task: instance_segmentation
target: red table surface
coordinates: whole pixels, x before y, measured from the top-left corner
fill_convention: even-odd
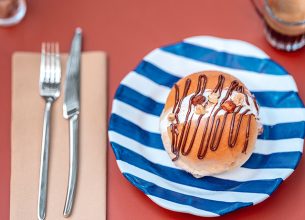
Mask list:
[[[301,98],[305,98],[305,66],[305,49],[292,53],[279,52],[269,46],[264,38],[262,23],[253,9],[250,1],[240,0],[231,1],[227,0],[156,0],[152,1],[134,0],[105,0],[69,1],[53,0],[46,1],[28,0],[28,9],[26,17],[19,25],[9,28],[0,28],[0,220],[9,220],[10,164],[11,81],[11,56],[14,51],[40,51],[41,41],[58,41],[65,52],[69,50],[73,29],[78,26],[82,27],[84,31],[84,50],[103,50],[107,52],[109,57],[108,88],[109,93],[108,108],[110,113],[112,100],[116,89],[124,76],[135,67],[145,54],[157,47],[178,41],[189,36],[202,35],[210,35],[227,38],[232,38],[244,40],[258,46],[266,52],[275,60],[285,67],[295,78],[299,89]],[[122,175],[117,166],[113,152],[108,145],[108,171],[107,216],[109,220],[135,220],[140,219],[153,220],[186,219],[193,220],[202,218],[186,214],[177,213],[163,209],[152,202],[141,192],[129,183]],[[242,209],[218,219],[305,219],[305,165],[303,159],[297,169],[279,188],[269,199],[255,206]]]

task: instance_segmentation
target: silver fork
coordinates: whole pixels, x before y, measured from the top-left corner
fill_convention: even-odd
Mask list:
[[[38,220],[44,220],[46,216],[47,191],[48,173],[49,150],[50,140],[50,130],[51,110],[53,102],[59,97],[60,93],[60,89],[61,69],[60,62],[59,47],[58,43],[43,43],[41,51],[40,76],[39,85],[40,91],[40,95],[44,98],[46,102],[44,116],[43,129],[41,151],[40,177],[39,184],[38,209]]]

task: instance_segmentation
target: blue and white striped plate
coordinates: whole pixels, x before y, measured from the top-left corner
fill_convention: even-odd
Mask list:
[[[288,177],[295,169],[302,155],[305,124],[305,117],[304,106],[298,95],[294,79],[284,69],[269,58],[267,54],[251,44],[237,40],[230,40],[204,36],[188,38],[179,43],[156,49],[145,56],[141,63],[123,79],[115,95],[109,127],[109,138],[120,169],[124,176],[134,185],[142,191],[154,202],[167,209],[207,217],[223,215],[243,207],[254,205],[264,200],[270,196],[284,179]],[[189,74],[203,70],[218,70],[230,73],[240,79],[255,95],[261,107],[260,112],[261,120],[264,125],[264,133],[259,136],[254,152],[248,161],[240,168],[218,175],[198,179],[178,168],[173,164],[164,149],[159,132],[159,118],[170,89],[176,81]]]

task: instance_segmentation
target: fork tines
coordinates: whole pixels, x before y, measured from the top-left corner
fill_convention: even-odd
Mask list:
[[[40,87],[41,91],[46,89],[46,88],[50,90],[55,87],[59,87],[58,86],[60,82],[61,74],[60,60],[59,49],[59,45],[58,43],[46,42],[47,43],[42,43],[41,54],[40,75]]]

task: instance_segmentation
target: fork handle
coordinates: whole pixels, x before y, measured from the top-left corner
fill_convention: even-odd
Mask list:
[[[69,128],[70,136],[69,134],[70,140],[70,152],[69,173],[69,177],[67,191],[65,204],[63,213],[64,217],[69,217],[71,213],[73,206],[76,188],[77,177],[78,169],[78,138],[79,116],[80,115],[76,114],[69,118]]]
[[[40,220],[44,220],[46,216],[47,191],[48,173],[49,152],[50,134],[51,109],[53,101],[53,99],[49,98],[46,102],[44,115],[42,139],[41,152],[40,174],[39,185],[38,206],[38,219]]]

